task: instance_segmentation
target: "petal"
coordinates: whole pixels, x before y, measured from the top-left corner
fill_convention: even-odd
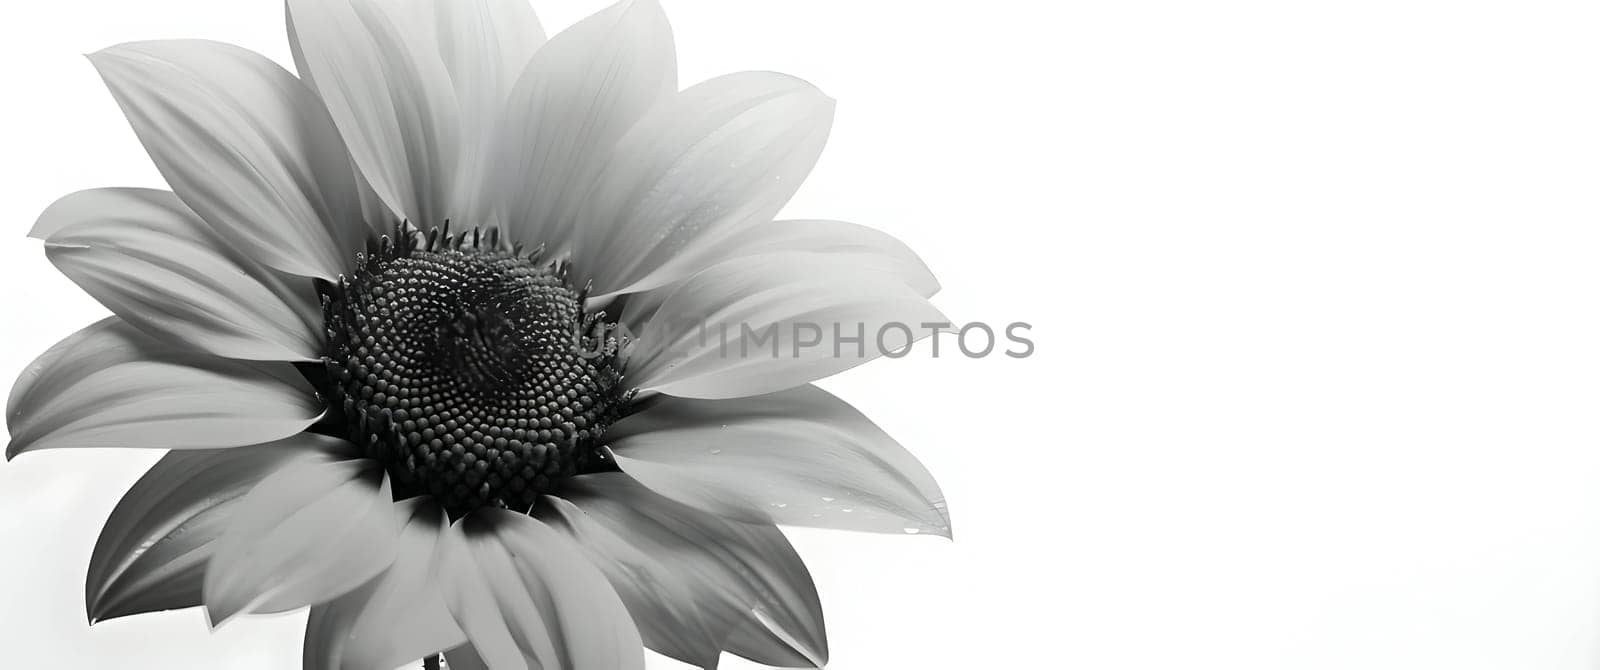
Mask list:
[[[821,607],[808,570],[783,534],[774,525],[741,523],[710,515],[663,497],[622,473],[602,473],[570,479],[558,498],[547,498],[539,508],[555,527],[571,534],[585,549],[622,596],[650,649],[703,668],[715,667],[720,650],[725,648],[770,665],[821,667],[826,662],[827,645]],[[729,635],[746,626],[759,635],[749,642],[727,646]],[[764,620],[788,634],[780,637],[768,630]]]
[[[334,439],[302,432],[284,440],[244,449],[173,451],[163,456],[120,500],[103,527],[91,557],[86,580],[86,609],[91,623],[133,614],[201,605],[201,576],[215,539],[222,534],[239,499],[260,480],[304,450],[329,448]]]
[[[117,447],[171,449],[206,449],[258,444],[297,434],[321,416],[320,402],[292,366],[284,363],[258,363],[218,358],[159,341],[118,318],[110,317],[69,336],[36,359],[21,373],[8,398],[7,421],[11,436],[6,458],[31,450],[66,447]]]
[[[617,140],[656,103],[676,90],[676,67],[672,34],[665,15],[655,0],[626,0],[583,20],[559,34],[536,53],[511,92],[505,126],[495,143],[496,163],[503,180],[499,188],[505,195],[508,221],[517,240],[531,246],[549,243],[552,248],[564,247],[570,232],[570,211]]]
[[[488,203],[481,197],[492,174],[492,153],[501,143],[498,125],[509,91],[535,52],[545,41],[544,32],[527,0],[458,0],[450,2],[429,2],[411,3],[411,8],[420,13],[419,21],[435,33],[440,56],[451,81],[458,104],[461,127],[461,166],[455,174],[453,202],[458,204],[452,215],[480,225],[484,220]]]
[[[638,633],[623,604],[603,576],[570,539],[536,519],[508,510],[487,509],[477,511],[444,533],[441,577],[448,606],[473,646],[490,667],[601,670],[643,668],[642,644]]]
[[[560,498],[545,498],[538,509],[540,518],[568,534],[587,551],[589,557],[601,570],[622,599],[636,624],[647,647],[677,660],[703,668],[715,666],[721,649],[723,622],[713,618],[715,613],[702,612],[697,587],[704,585],[690,578],[695,575],[675,575],[643,546],[636,546],[609,525],[591,519],[571,502]]]
[[[380,577],[324,605],[311,608],[304,645],[304,667],[310,670],[392,668],[464,643],[466,637],[453,620],[434,578],[439,534],[448,522],[442,510],[427,498],[413,498],[396,504],[404,525],[399,536],[395,562]]]
[[[699,400],[665,397],[617,423],[608,435],[620,469],[660,494],[707,511],[739,520],[879,532],[930,532],[949,537],[950,522],[938,484],[917,459],[854,408],[815,386],[808,385],[768,395],[727,400]]]
[[[712,263],[745,256],[785,252],[814,252],[892,273],[923,297],[932,297],[941,286],[921,258],[903,242],[883,232],[861,225],[835,220],[784,220],[748,227],[719,242],[707,255]]]
[[[772,619],[762,610],[754,610],[752,621],[747,621],[736,628],[724,643],[724,647],[730,652],[765,665],[788,667],[807,667],[822,668],[827,660],[827,648],[822,646],[820,653],[812,646],[813,642],[795,636]]]
[[[419,21],[374,0],[288,0],[287,7],[291,46],[300,75],[316,89],[349,149],[349,153],[374,190],[391,208],[419,225],[439,224],[451,214],[449,198],[460,150],[459,112],[449,74],[439,54],[436,34]]]
[[[671,288],[664,298],[643,294],[629,304],[622,317],[627,322],[636,318],[629,311],[659,305],[627,355],[629,370],[639,388],[683,397],[726,398],[762,394],[796,386],[839,372],[888,352],[900,351],[931,331],[921,324],[944,324],[947,320],[936,308],[893,273],[820,254],[791,252],[740,257],[712,267]]]
[[[82,191],[58,199],[41,216],[31,234],[45,240],[47,257],[66,275],[125,321],[160,339],[171,338],[220,356],[255,360],[318,361],[323,336],[319,309],[310,281],[289,282],[244,256],[214,232],[173,193],[153,189],[108,188]]]
[[[902,242],[889,235],[861,225],[834,220],[788,220],[750,226],[714,244],[714,248],[707,253],[707,261],[713,264],[748,256],[775,253],[800,252],[821,254],[830,261],[891,273],[926,299],[939,291],[939,283],[917,254]],[[626,297],[623,322],[633,332],[640,331],[675,287],[675,283]]]
[[[448,2],[419,3],[427,11],[431,11],[441,56],[464,109],[472,102],[476,104],[488,101],[462,95],[465,91],[483,89],[502,97],[521,74],[532,56],[545,42],[545,32],[527,0],[456,0]]]
[[[691,87],[654,109],[620,140],[574,218],[582,239],[574,261],[578,279],[593,278],[595,296],[643,290],[666,283],[706,266],[704,244],[756,223],[768,222],[791,197],[819,157],[832,121],[834,101],[803,80],[771,72],[745,72],[719,77]]]
[[[295,458],[254,487],[241,501],[206,568],[203,596],[213,628],[244,612],[280,612],[325,602],[359,587],[389,567],[395,556],[396,540],[400,523],[385,472],[373,461],[361,458],[340,460],[340,454],[313,452]]]
[[[196,40],[135,42],[111,47],[90,56],[151,157],[176,194],[217,231],[245,253],[283,272],[326,279],[335,279],[362,246],[367,230],[362,223],[349,159],[330,119],[309,89],[288,72],[261,55],[226,44]]]

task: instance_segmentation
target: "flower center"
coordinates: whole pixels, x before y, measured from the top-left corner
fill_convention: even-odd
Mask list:
[[[328,338],[325,391],[337,422],[367,454],[385,464],[399,499],[425,494],[434,496],[454,518],[486,505],[527,510],[560,479],[600,467],[595,450],[604,431],[632,395],[622,385],[616,343],[606,338],[598,315],[584,313],[584,294],[568,285],[564,265],[501,246],[494,231],[453,237],[436,229],[423,236],[406,231],[381,239],[369,253],[357,254],[358,271],[321,290]]]

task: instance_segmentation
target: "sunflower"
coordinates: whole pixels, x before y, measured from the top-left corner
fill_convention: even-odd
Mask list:
[[[59,342],[25,369],[8,398],[9,457],[49,447],[170,449],[122,498],[102,530],[86,578],[89,621],[202,605],[213,627],[241,615],[310,608],[303,653],[306,668],[387,669],[420,659],[457,668],[642,668],[644,647],[710,669],[724,650],[768,665],[820,667],[828,658],[822,612],[808,571],[776,524],[949,536],[949,518],[935,480],[906,450],[850,406],[810,382],[911,343],[916,325],[945,321],[927,299],[939,286],[913,252],[886,234],[839,221],[772,221],[819,157],[832,120],[833,101],[802,80],[771,72],[738,72],[679,89],[671,30],[655,1],[620,2],[550,38],[520,0],[289,0],[288,31],[298,77],[261,55],[222,43],[188,40],[124,43],[89,56],[171,189],[104,188],[71,193],[49,206],[32,229],[52,263],[114,314]]]

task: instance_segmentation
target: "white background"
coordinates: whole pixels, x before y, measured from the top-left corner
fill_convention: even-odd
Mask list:
[[[876,362],[826,382],[918,453],[945,487],[957,540],[799,530],[791,534],[815,574],[828,616],[834,668],[1442,668],[1591,669],[1600,665],[1600,190],[1600,14],[1593,3],[1387,0],[1328,2],[668,2],[685,83],[736,69],[778,69],[811,80],[840,101],[830,149],[788,213],[860,221],[897,235],[919,250],[947,286],[935,301],[956,321],[1031,321],[1038,354],[1026,360],[918,356]],[[0,31],[3,149],[0,153],[0,377],[9,379],[37,353],[103,312],[49,266],[25,230],[53,198],[84,187],[162,183],[82,54],[135,38],[203,37],[241,44],[288,63],[280,6],[272,0],[12,3]],[[298,663],[301,615],[240,621],[212,634],[193,610],[85,625],[81,578],[100,522],[155,453],[33,453],[0,467],[0,657],[9,668],[280,668]],[[548,28],[563,27],[602,3],[538,1]]]

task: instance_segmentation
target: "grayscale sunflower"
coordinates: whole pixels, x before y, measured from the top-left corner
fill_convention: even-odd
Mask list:
[[[548,39],[522,0],[289,0],[288,29],[297,76],[257,53],[201,40],[134,42],[89,56],[172,191],[105,187],[66,195],[44,211],[31,232],[57,267],[114,314],[57,343],[22,372],[7,401],[8,458],[36,449],[101,447],[170,449],[123,497],[105,524],[87,570],[86,605],[90,621],[202,605],[214,627],[238,615],[310,608],[304,646],[305,667],[385,670],[442,654],[452,668],[642,668],[643,647],[709,669],[724,650],[768,665],[821,667],[828,657],[822,611],[809,573],[776,524],[949,536],[949,518],[936,482],[911,454],[850,406],[810,382],[908,344],[943,316],[927,300],[939,287],[922,262],[896,239],[837,220],[773,221],[815,162],[829,132],[834,102],[801,79],[769,72],[738,72],[679,89],[671,30],[655,1],[621,2]]]

